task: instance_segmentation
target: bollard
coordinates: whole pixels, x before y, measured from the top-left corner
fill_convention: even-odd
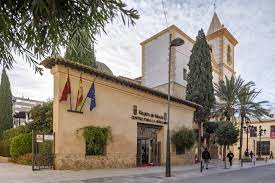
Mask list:
[[[201,163],[200,172],[202,172],[203,166],[202,160],[200,161]]]
[[[243,167],[243,160],[241,158],[241,167]]]
[[[265,159],[265,163],[267,163],[267,156]]]

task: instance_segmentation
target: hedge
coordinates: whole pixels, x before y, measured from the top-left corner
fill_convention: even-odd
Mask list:
[[[19,126],[15,128],[7,129],[9,130],[4,131],[1,137],[2,140],[10,140],[14,137],[18,135],[23,133],[27,133],[31,132],[31,131],[27,125],[25,126]]]
[[[32,151],[32,134],[30,133],[22,133],[24,134],[20,134],[12,138],[10,146],[10,153],[11,157],[17,157],[21,155],[23,155],[27,153],[31,153]]]
[[[0,156],[9,157],[10,157],[10,151],[9,150],[10,144],[8,140],[1,140],[0,143]]]
[[[12,138],[19,135],[19,134],[26,133],[30,132],[30,130],[28,126],[20,126],[16,128],[7,129],[9,130],[4,131],[0,138],[0,156],[9,157],[10,157],[10,145]]]
[[[17,157],[12,158],[12,161],[18,163],[18,164],[27,165],[32,165],[32,153],[26,153],[28,154],[21,155]]]

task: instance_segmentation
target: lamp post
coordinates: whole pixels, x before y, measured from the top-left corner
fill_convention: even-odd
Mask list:
[[[259,126],[259,135],[260,139],[259,144],[259,158],[261,158],[261,152],[262,154],[261,150],[262,152],[261,142],[261,138],[265,133],[266,135],[266,129],[262,129],[262,126]]]
[[[246,126],[243,126],[243,130],[245,131],[247,136],[246,143],[246,149],[248,152],[248,136],[251,131],[255,132],[253,131],[255,131],[255,127],[253,125],[249,125],[249,121],[247,121],[246,124]]]
[[[177,39],[172,40],[172,34],[170,34],[169,37],[169,52],[168,69],[168,95],[167,97],[168,101],[167,118],[167,134],[166,151],[166,177],[171,177],[171,173],[170,150],[170,80],[171,62],[171,48],[173,47],[180,46],[184,44],[184,40],[180,38],[175,38]]]

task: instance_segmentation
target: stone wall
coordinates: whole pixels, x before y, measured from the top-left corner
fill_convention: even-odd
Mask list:
[[[82,169],[105,168],[124,168],[135,167],[136,165],[136,154],[111,153],[104,156],[85,156],[85,154],[56,154],[55,163],[56,170],[57,169],[63,170],[68,169],[73,169],[77,170]]]
[[[171,157],[171,164],[174,165],[187,165],[194,164],[195,160],[195,153],[193,151],[189,151],[184,154],[180,155],[172,154]]]

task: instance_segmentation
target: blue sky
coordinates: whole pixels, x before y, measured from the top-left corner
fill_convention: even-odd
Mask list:
[[[237,39],[239,42],[235,49],[235,71],[244,79],[248,81],[254,81],[259,89],[263,91],[259,99],[269,100],[275,102],[275,71],[275,4],[275,0],[217,0],[217,6],[216,11],[221,21]],[[124,0],[129,7],[135,8],[139,11],[140,17],[135,26],[125,26],[118,20],[107,26],[107,34],[97,35],[96,54],[97,60],[103,62],[111,68],[115,75],[121,75],[134,78],[141,75],[141,48],[139,43],[163,29],[167,26],[163,13],[163,9],[161,0]],[[163,0],[164,4],[164,8],[167,13],[167,21],[168,25],[175,24],[194,39],[199,29],[203,28],[206,33],[213,14],[213,0]],[[35,74],[28,64],[25,64],[19,57],[14,70],[8,72],[12,86],[12,91],[15,96],[20,96],[29,97],[34,99],[45,100],[53,97],[53,86],[52,77],[47,69],[42,76]]]

